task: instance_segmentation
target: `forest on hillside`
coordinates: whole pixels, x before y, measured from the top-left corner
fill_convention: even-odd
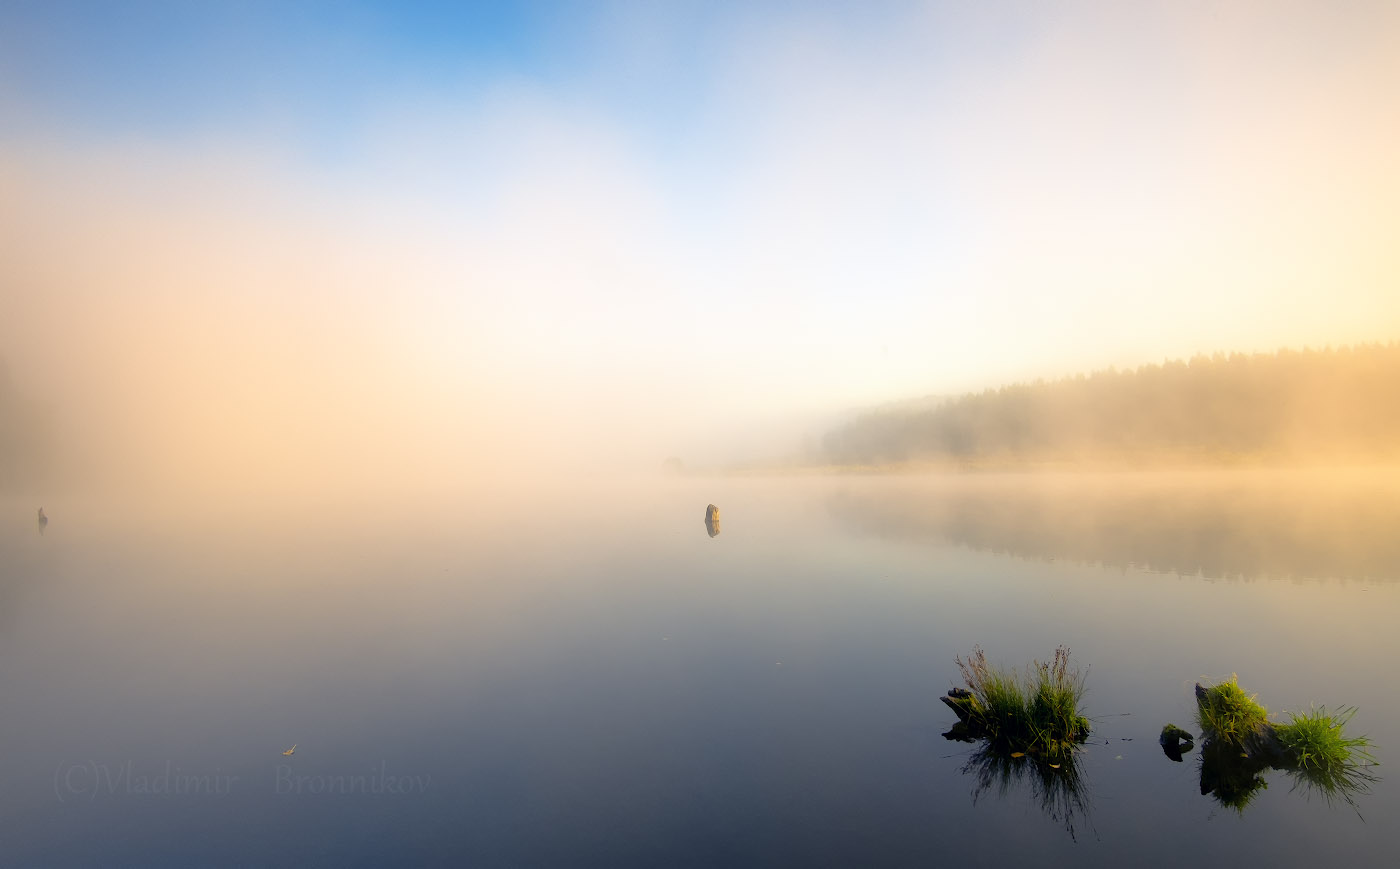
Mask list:
[[[1258,460],[1309,461],[1400,458],[1400,343],[1255,354],[1218,354],[1124,370],[1109,369],[1056,380],[1020,383],[953,398],[931,408],[895,407],[865,414],[824,436],[823,449],[826,461],[844,465],[882,465],[924,461],[961,463],[1186,461],[1208,463]]]

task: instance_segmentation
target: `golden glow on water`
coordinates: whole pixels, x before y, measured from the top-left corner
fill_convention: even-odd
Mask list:
[[[1235,673],[1278,710],[1356,703],[1355,728],[1385,746],[1400,741],[1400,711],[1374,667],[1400,653],[1393,617],[1400,599],[1400,560],[1379,541],[1309,540],[1315,532],[1370,511],[1380,523],[1396,510],[1394,478],[1335,475],[1133,475],[1073,477],[660,477],[523,491],[498,499],[457,495],[230,504],[198,510],[105,497],[51,505],[49,532],[39,538],[28,503],[3,502],[0,622],[6,692],[36,699],[6,712],[11,752],[0,794],[12,816],[71,810],[53,800],[53,770],[77,758],[129,757],[147,769],[165,761],[240,776],[236,800],[178,804],[212,823],[287,830],[286,853],[300,853],[306,837],[345,828],[344,807],[278,797],[270,764],[296,740],[297,774],[362,770],[378,761],[436,782],[433,800],[364,805],[393,831],[379,834],[444,853],[488,843],[530,862],[539,843],[499,825],[490,810],[554,819],[559,840],[586,851],[599,825],[637,819],[636,792],[656,793],[647,810],[671,825],[766,820],[792,833],[836,819],[898,838],[901,849],[949,846],[927,814],[982,832],[1017,824],[1034,834],[1034,853],[1072,859],[1071,844],[1016,791],[970,806],[960,755],[935,737],[951,718],[936,700],[955,675],[953,656],[981,643],[996,662],[1024,663],[1063,641],[1090,670],[1087,708],[1105,742],[1088,746],[1082,764],[1099,830],[1135,830],[1165,793],[1199,837],[1166,836],[1162,851],[1180,858],[1248,836],[1250,848],[1286,862],[1278,837],[1305,822],[1312,842],[1371,856],[1389,848],[1385,830],[1273,788],[1242,826],[1210,824],[1212,807],[1155,744],[1162,721],[1189,721],[1192,682]],[[37,824],[9,835],[23,849],[90,853]],[[118,793],[100,807],[143,832],[157,822],[145,803]],[[916,812],[864,816],[857,809],[873,794]],[[711,538],[701,521],[707,501],[724,509],[725,533]],[[1381,787],[1362,811],[1385,814],[1395,797]],[[1297,545],[1281,553],[1260,553],[1296,526]],[[1275,572],[1277,558],[1299,558],[1291,579],[1266,579]],[[1026,845],[993,837],[993,852],[1008,859]],[[502,788],[501,776],[532,781],[525,797]]]

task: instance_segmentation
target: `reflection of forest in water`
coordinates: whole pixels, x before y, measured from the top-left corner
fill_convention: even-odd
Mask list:
[[[1058,559],[1218,578],[1330,578],[1400,581],[1400,473],[1349,471],[1339,473],[1234,471],[1189,473],[977,475],[874,479],[831,496],[828,505],[833,517],[856,532],[894,539],[939,541],[1024,557]]]

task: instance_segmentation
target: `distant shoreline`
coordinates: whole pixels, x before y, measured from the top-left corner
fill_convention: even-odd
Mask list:
[[[1001,474],[1181,474],[1230,471],[1338,473],[1356,474],[1368,472],[1400,473],[1400,457],[1321,458],[1306,462],[1274,456],[1242,456],[1224,460],[1203,460],[1199,457],[1179,456],[1174,458],[1160,457],[1150,460],[1143,457],[1128,457],[1118,460],[985,459],[958,461],[941,460],[861,465],[811,464],[760,464],[684,472],[686,476],[971,476]]]
[[[1124,370],[1106,369],[1049,381],[1021,382],[958,397],[931,408],[901,408],[867,413],[825,434],[817,450],[799,455],[839,467],[932,466],[957,469],[1061,467],[1219,467],[1378,463],[1400,463],[1400,406],[1390,400],[1400,376],[1400,342],[1314,350],[1201,356]]]

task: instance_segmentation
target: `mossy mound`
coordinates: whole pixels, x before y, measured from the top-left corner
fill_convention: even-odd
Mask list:
[[[1053,762],[1061,760],[1087,739],[1091,728],[1089,720],[1078,709],[1084,690],[1084,674],[1069,668],[1069,649],[1060,646],[1049,663],[1034,662],[1024,673],[992,667],[979,647],[965,662],[961,657],[956,660],[968,687],[952,689],[940,699],[954,711],[960,720],[944,737],[966,741],[986,740],[992,748],[1014,755],[1023,754]]]
[[[1194,738],[1191,733],[1173,724],[1169,723],[1163,727],[1159,740],[1165,754],[1174,761],[1181,762],[1183,753],[1191,750],[1194,746]]]

